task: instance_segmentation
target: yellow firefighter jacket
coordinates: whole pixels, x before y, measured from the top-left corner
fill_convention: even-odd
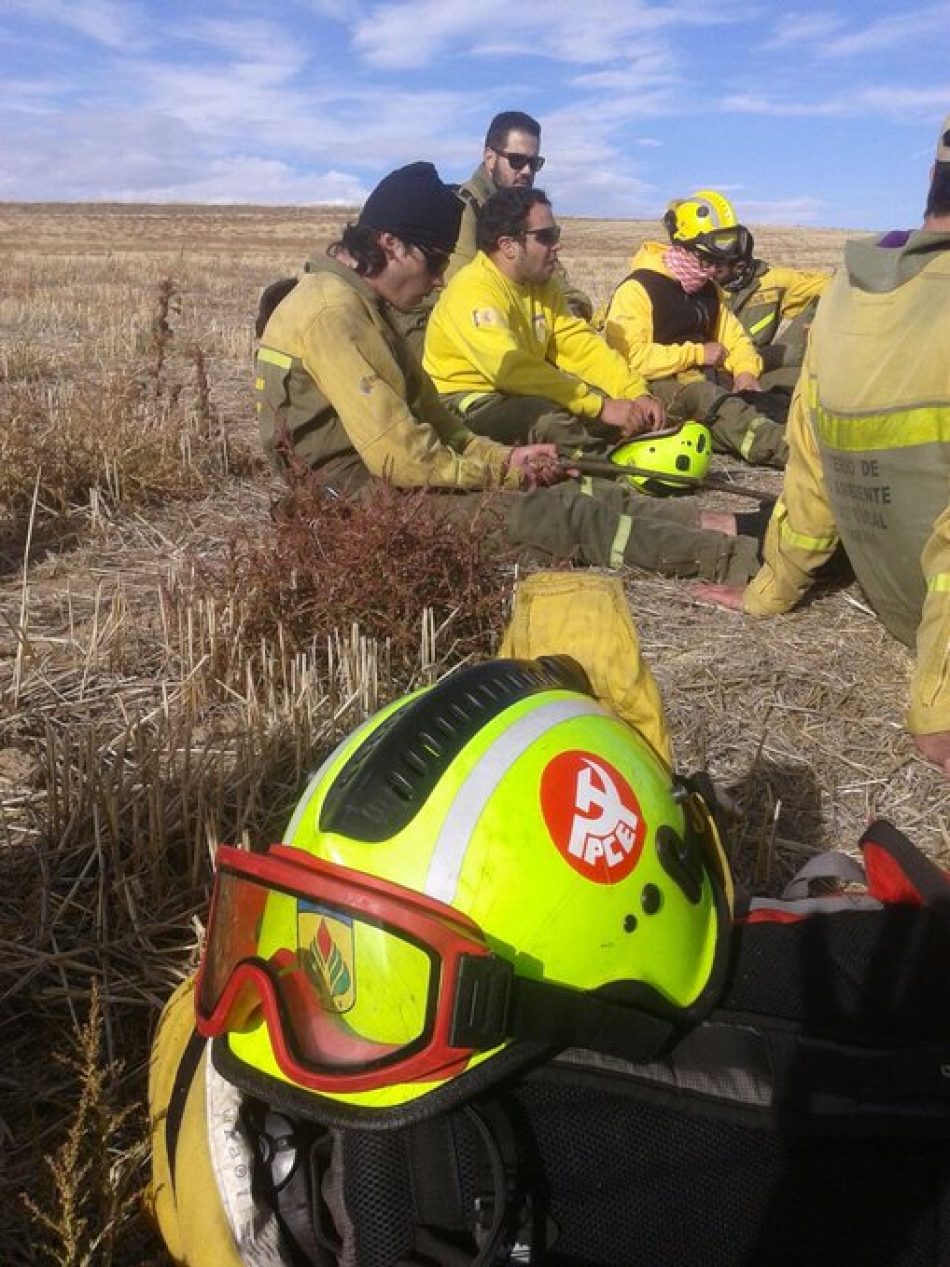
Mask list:
[[[472,262],[458,273],[444,290],[429,320],[426,334],[424,364],[440,394],[466,393],[472,400],[490,393],[545,397],[576,415],[596,419],[601,411],[604,396],[636,398],[648,390],[642,376],[630,371],[622,357],[608,347],[587,322],[568,313],[560,285],[553,280],[543,285],[519,284],[511,280],[481,251]]]
[[[831,279],[828,273],[821,271],[810,271],[772,265],[757,259],[753,277],[747,284],[734,290],[726,289],[725,299],[733,313],[737,316],[756,347],[763,347],[772,343],[783,321],[798,316],[823,293]]]
[[[260,430],[265,449],[277,461],[283,434],[299,458],[332,474],[335,462],[357,453],[369,473],[405,488],[423,486],[476,489],[500,483],[508,449],[488,439],[474,436],[440,401],[429,379],[388,322],[384,308],[372,289],[351,269],[330,259],[312,261],[308,271],[270,316],[258,351],[256,384]],[[517,476],[511,472],[505,483],[517,487]]]
[[[847,243],[844,269],[834,278],[819,307],[788,423],[790,452],[782,494],[768,527],[763,567],[745,591],[744,610],[759,616],[786,611],[805,593],[817,568],[829,557],[840,537],[869,601],[889,632],[918,651],[907,724],[912,733],[925,734],[950,729],[950,356],[950,234],[916,232],[901,247],[864,240]]]
[[[482,163],[469,180],[459,186],[458,192],[465,205],[457,241],[445,274],[446,282],[475,258],[477,249],[476,226],[477,213],[496,189],[485,167]],[[592,301],[585,293],[571,283],[566,271],[559,261],[554,276],[562,288],[569,312],[588,320],[592,317],[593,310]]]
[[[239,1118],[240,1097],[209,1065],[208,1046],[197,1036],[194,1025],[194,977],[178,987],[162,1014],[150,1057],[148,1098],[152,1154],[152,1176],[145,1202],[163,1237],[172,1260],[183,1267],[245,1267],[246,1260],[238,1245],[254,1238],[265,1251],[254,1256],[261,1267],[279,1267],[284,1261],[277,1251],[277,1228],[251,1192],[252,1159],[248,1142],[242,1136]]]
[[[698,369],[703,366],[703,342],[718,341],[727,349],[727,358],[723,368],[733,375],[747,373],[757,376],[762,372],[762,362],[741,324],[729,309],[720,288],[718,307],[712,329],[707,338],[695,341],[667,343],[656,340],[658,321],[650,295],[640,282],[628,275],[615,290],[608,305],[605,321],[605,336],[608,343],[626,358],[632,370],[648,379],[662,379]],[[665,278],[671,277],[661,258],[670,245],[659,242],[645,242],[630,261],[630,273],[643,269],[656,273]]]

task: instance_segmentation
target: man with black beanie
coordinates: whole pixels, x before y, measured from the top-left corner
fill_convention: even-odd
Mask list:
[[[677,575],[743,583],[758,565],[754,539],[701,528],[694,502],[654,500],[612,480],[568,481],[552,445],[507,446],[473,433],[441,404],[433,384],[393,324],[393,313],[408,310],[439,284],[458,232],[463,205],[430,163],[418,162],[390,173],[369,196],[355,224],[349,224],[325,257],[317,258],[268,318],[257,356],[258,413],[264,447],[279,467],[293,458],[310,466],[321,483],[335,494],[362,499],[374,496],[374,476],[400,488],[469,491],[494,489],[504,541],[562,559],[571,556],[595,565],[633,565]],[[446,518],[462,527],[478,508],[474,499],[445,497]],[[734,516],[724,516],[724,527],[735,529]]]

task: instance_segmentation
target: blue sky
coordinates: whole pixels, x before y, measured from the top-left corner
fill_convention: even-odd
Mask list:
[[[276,203],[359,202],[382,174],[405,162],[427,157],[452,181],[466,178],[480,159],[486,121],[499,109],[523,109],[541,119],[547,165],[539,180],[563,214],[633,217],[660,215],[669,199],[706,185],[726,191],[749,222],[879,229],[918,224],[939,124],[950,109],[950,2],[836,0],[786,10],[772,0],[289,0],[278,6],[249,0],[0,0],[0,200],[112,200]]]

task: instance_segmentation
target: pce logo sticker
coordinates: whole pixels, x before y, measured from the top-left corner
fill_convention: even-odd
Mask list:
[[[587,879],[603,884],[613,884],[625,878],[636,866],[642,852],[646,829],[639,801],[624,777],[609,763],[589,753],[573,750],[561,754],[552,760],[544,770],[541,781],[541,807],[548,829],[559,851],[573,868]]]
[[[350,1010],[355,1002],[354,957],[353,930],[351,921],[301,901],[298,905],[298,941],[303,969],[307,977],[318,993],[324,1010],[343,1014]]]

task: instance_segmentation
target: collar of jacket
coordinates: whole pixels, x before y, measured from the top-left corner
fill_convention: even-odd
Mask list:
[[[381,308],[385,302],[368,283],[365,278],[361,277],[355,270],[331,257],[326,255],[320,255],[309,258],[305,267],[305,271],[310,274],[328,273],[340,279],[357,291],[366,301]]]
[[[468,192],[479,207],[483,205],[496,189],[483,162],[473,173],[471,177],[460,188]]]
[[[857,288],[872,293],[885,293],[895,289],[915,277],[937,257],[950,251],[950,232],[918,231],[911,232],[903,246],[896,247],[880,246],[880,237],[855,239],[845,243],[845,262],[849,281]]]

